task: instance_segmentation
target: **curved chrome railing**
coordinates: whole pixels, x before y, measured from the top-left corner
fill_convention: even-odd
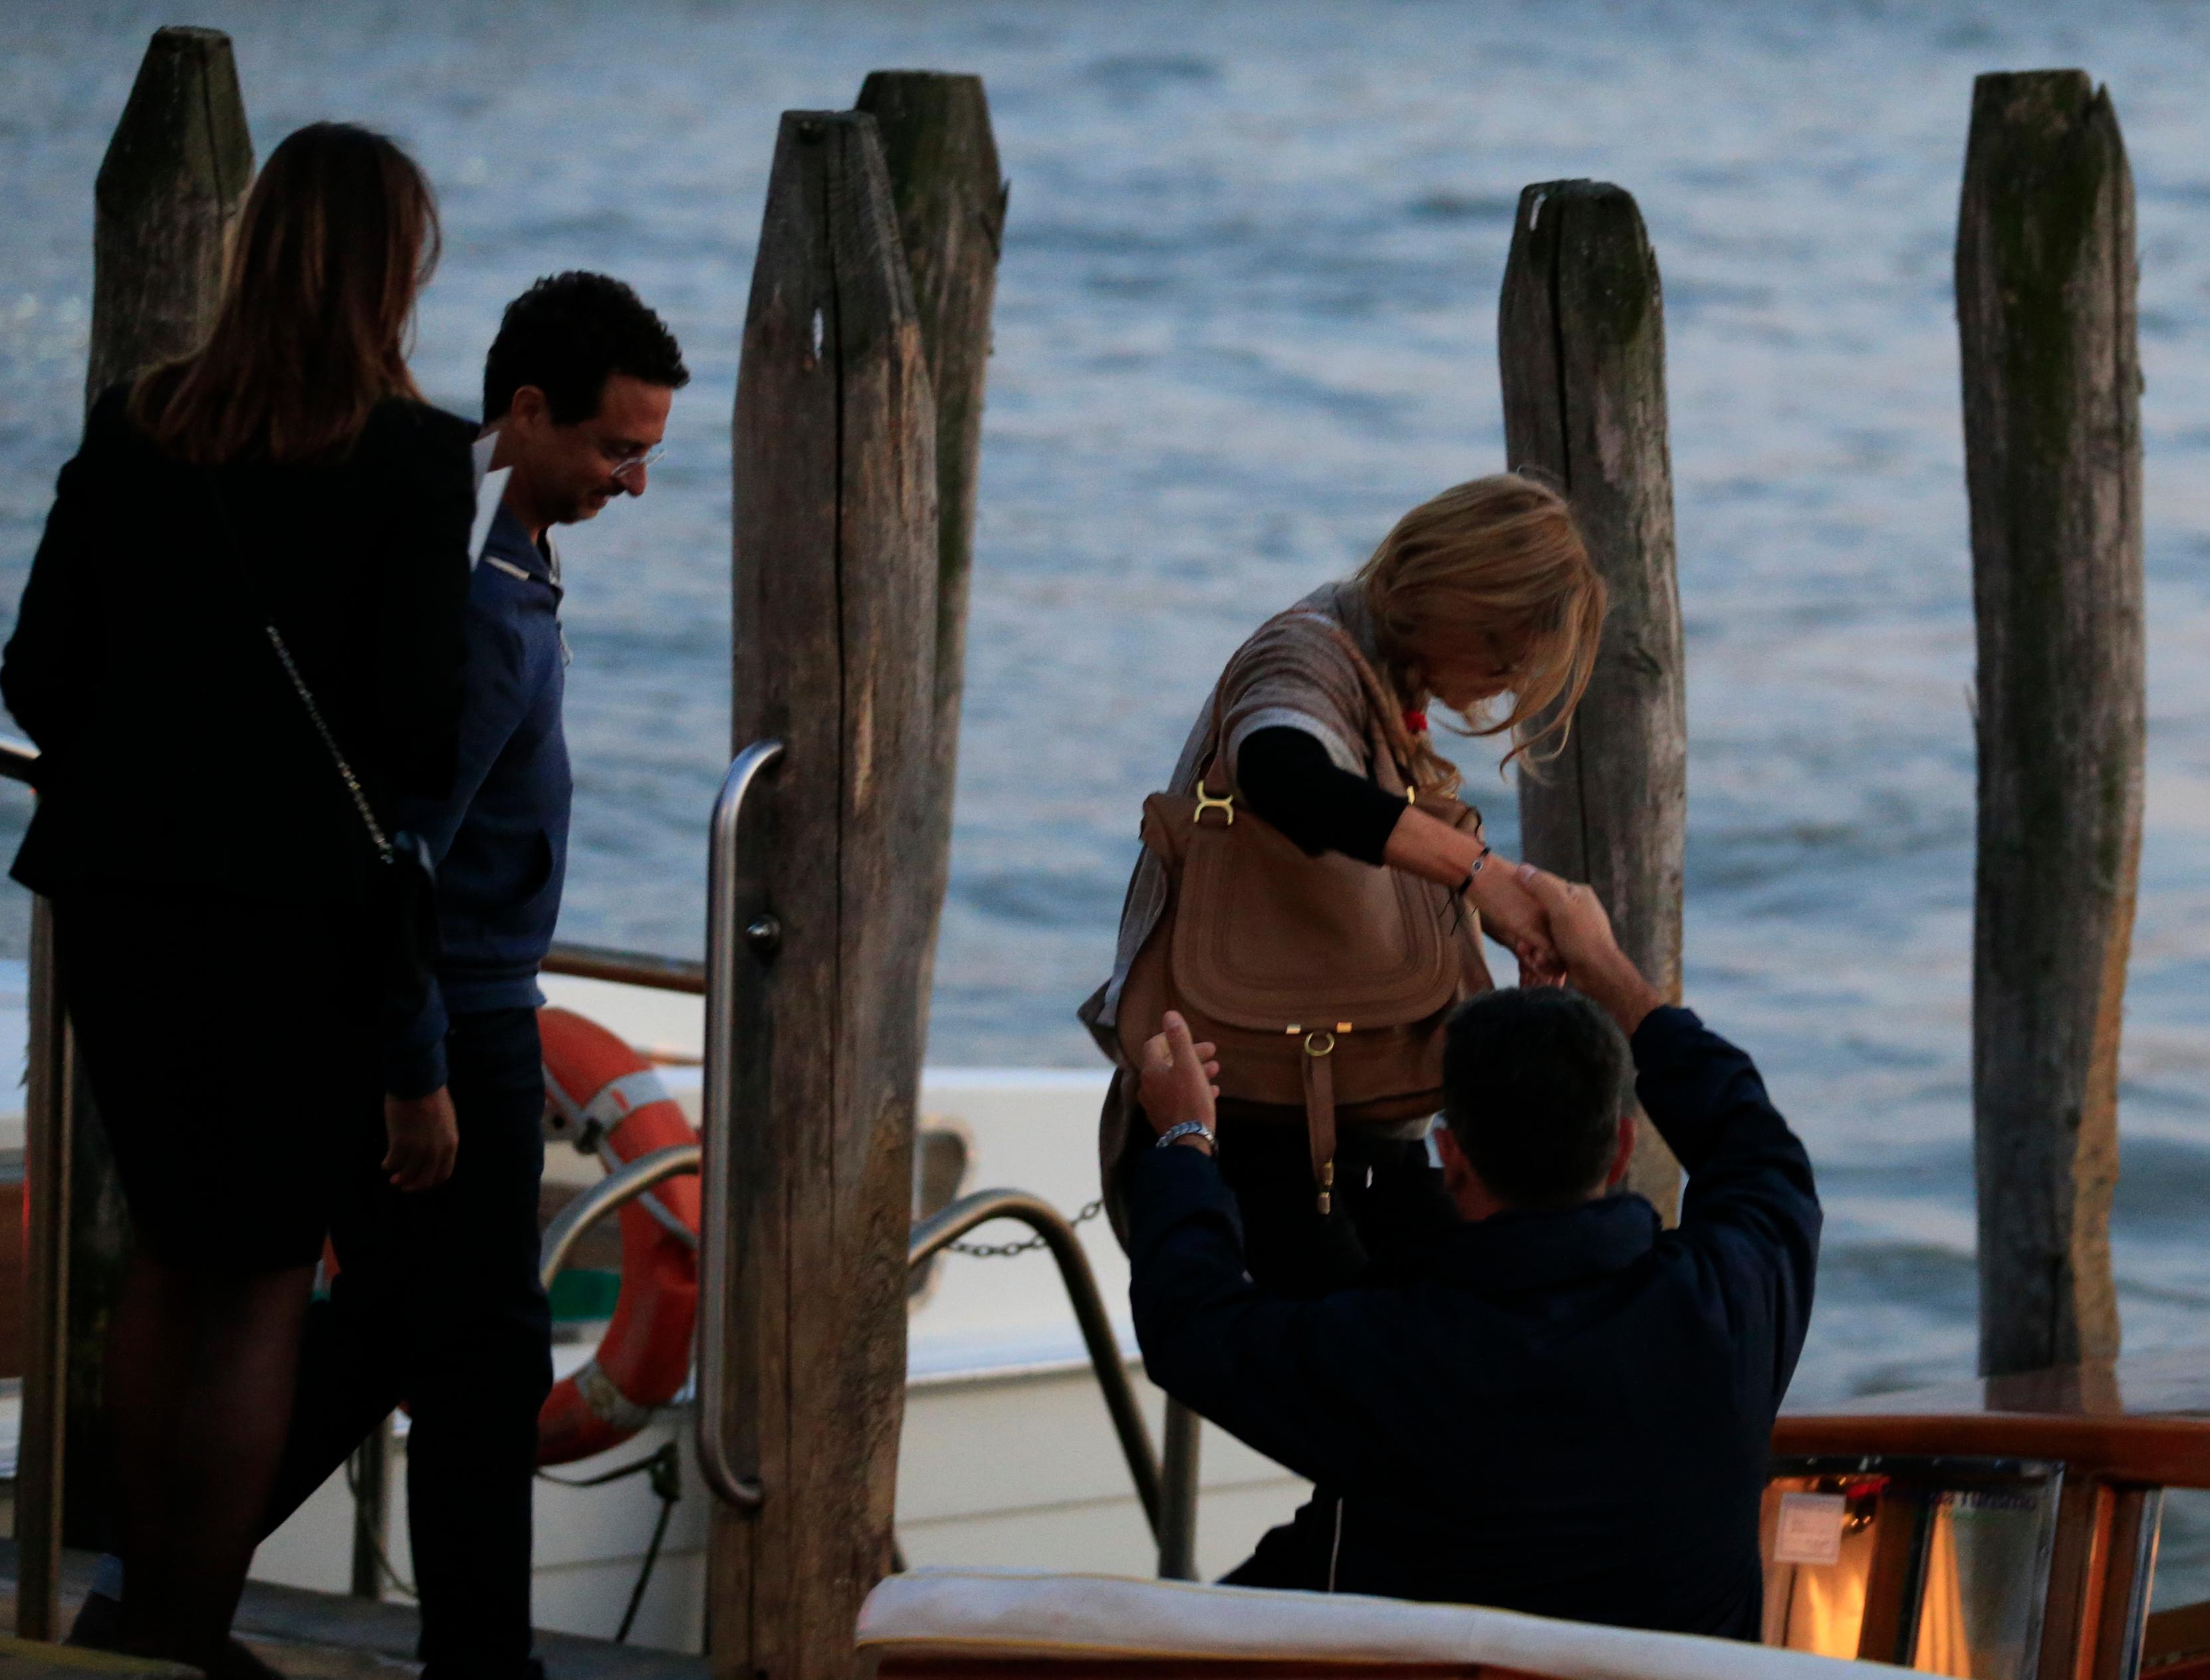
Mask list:
[[[737,1472],[722,1426],[728,1411],[728,1322],[732,1290],[732,1256],[727,1201],[733,1125],[731,1091],[736,1024],[734,990],[740,941],[748,937],[756,950],[770,950],[776,934],[764,917],[748,930],[736,928],[736,843],[745,802],[758,776],[783,756],[781,740],[755,741],[739,753],[725,776],[710,820],[707,918],[706,1032],[704,1042],[701,1237],[696,1359],[697,1375],[697,1444],[702,1475],[716,1496],[739,1508],[758,1508],[763,1496],[758,1479]]]
[[[918,1265],[984,1223],[1007,1218],[1026,1224],[1041,1238],[1058,1265],[1141,1503],[1156,1538],[1162,1538],[1165,1516],[1159,1463],[1092,1271],[1072,1225],[1050,1203],[1026,1192],[997,1188],[974,1193],[952,1203],[913,1228],[909,1248],[909,1266]]]
[[[565,1206],[547,1227],[540,1242],[540,1281],[548,1290],[582,1236],[607,1216],[670,1178],[700,1170],[702,1151],[697,1144],[668,1145],[634,1158],[583,1192]]]

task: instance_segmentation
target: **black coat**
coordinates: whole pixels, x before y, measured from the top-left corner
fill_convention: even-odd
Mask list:
[[[189,468],[166,456],[130,422],[120,389],[94,406],[78,454],[66,465],[0,670],[0,697],[41,751],[39,807],[12,873],[23,885],[50,894],[89,885],[203,887],[281,903],[359,896],[376,855],[348,794],[263,632],[264,604],[373,804],[387,813],[398,792],[443,795],[453,776],[474,495],[470,423],[416,402],[381,403],[349,452],[327,463]],[[230,528],[219,523],[209,481],[219,481]]]
[[[1323,1490],[1291,1526],[1267,1537],[1249,1580],[1269,1584],[1488,1605],[1589,1622],[1756,1639],[1762,1598],[1758,1524],[1772,1425],[1808,1327],[1821,1218],[1807,1154],[1769,1102],[1750,1059],[1681,1009],[1658,1009],[1633,1038],[1641,1102],[1689,1173],[1680,1228],[1664,1232],[1646,1200],[1621,1194],[1567,1211],[1507,1214],[1458,1227],[1438,1251],[1431,1274],[1405,1287],[1343,1291],[1311,1302],[1267,1296],[1244,1272],[1235,1206],[1208,1157],[1187,1147],[1149,1151],[1131,1178],[1132,1304],[1147,1369],[1161,1387]]]

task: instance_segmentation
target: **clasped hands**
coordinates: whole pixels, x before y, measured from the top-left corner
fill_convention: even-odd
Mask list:
[[[1547,906],[1524,879],[1530,873],[1543,875],[1530,864],[1513,867],[1493,859],[1494,865],[1476,875],[1466,896],[1481,915],[1485,931],[1514,953],[1520,969],[1520,984],[1527,986],[1553,986],[1564,983],[1568,976]]]
[[[1566,976],[1547,903],[1530,887],[1525,867],[1517,869],[1488,849],[1478,819],[1470,818],[1464,828],[1414,807],[1400,814],[1385,847],[1382,859],[1387,865],[1452,889],[1464,884],[1466,898],[1480,915],[1488,934],[1513,952],[1521,969],[1521,984],[1556,985]]]

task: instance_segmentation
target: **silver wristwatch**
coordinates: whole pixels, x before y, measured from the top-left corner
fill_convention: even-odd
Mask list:
[[[1156,1146],[1162,1149],[1172,1145],[1185,1137],[1201,1136],[1217,1149],[1217,1140],[1212,1128],[1199,1121],[1192,1120],[1178,1123],[1159,1136]]]

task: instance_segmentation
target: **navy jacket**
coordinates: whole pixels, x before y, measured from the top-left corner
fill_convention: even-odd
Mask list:
[[[1438,1251],[1431,1274],[1404,1287],[1343,1291],[1311,1302],[1267,1296],[1244,1272],[1235,1204],[1210,1158],[1188,1147],[1146,1151],[1131,1178],[1132,1303],[1147,1370],[1164,1390],[1320,1487],[1321,1495],[1261,1547],[1270,1581],[1383,1596],[1472,1603],[1611,1625],[1757,1638],[1761,1600],[1759,1520],[1770,1431],[1808,1326],[1821,1218],[1808,1156],[1767,1097],[1751,1061],[1682,1008],[1658,1009],[1633,1037],[1640,1101],[1689,1174],[1679,1229],[1665,1232],[1646,1200],[1622,1194],[1566,1211],[1507,1214],[1460,1227]]]
[[[566,861],[573,785],[563,726],[565,651],[557,613],[561,595],[555,561],[538,548],[510,511],[501,506],[473,571],[463,624],[464,657],[457,773],[445,798],[401,800],[397,821],[427,841],[437,864],[441,947],[438,979],[423,1011],[388,1060],[386,1089],[402,1097],[427,1094],[446,1080],[444,1037],[450,1015],[540,1005],[537,975],[557,924]]]

